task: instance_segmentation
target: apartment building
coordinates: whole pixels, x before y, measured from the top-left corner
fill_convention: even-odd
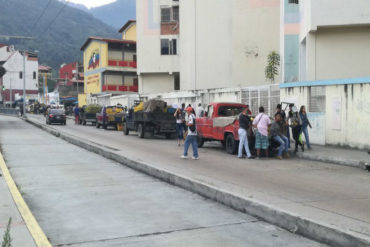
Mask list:
[[[282,17],[281,36],[282,64],[283,82],[280,86],[282,100],[292,102],[298,105],[306,105],[315,130],[311,136],[313,143],[339,145],[361,148],[370,148],[367,136],[370,136],[370,131],[367,126],[370,119],[370,51],[369,47],[370,41],[370,0],[357,0],[353,1],[341,0],[285,0],[281,2]]]
[[[169,0],[137,0],[137,43],[139,86],[141,94],[157,94],[161,93],[234,88],[246,87],[270,84],[265,78],[264,72],[267,61],[267,55],[272,51],[279,52],[280,44],[280,0],[274,0],[204,0],[200,1],[192,0],[181,1]]]

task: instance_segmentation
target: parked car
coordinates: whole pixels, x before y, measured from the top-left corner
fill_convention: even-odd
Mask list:
[[[64,110],[62,109],[51,109],[49,108],[46,115],[46,124],[51,125],[49,124],[58,123],[65,125],[66,125],[66,115]]]

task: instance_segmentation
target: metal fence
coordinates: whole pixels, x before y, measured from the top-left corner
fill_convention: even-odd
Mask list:
[[[10,108],[0,108],[0,114],[14,115],[18,115],[19,114],[19,110],[18,109]]]
[[[269,85],[257,87],[242,88],[241,93],[241,103],[249,105],[253,115],[257,115],[259,110],[259,106],[263,106],[267,115],[272,116],[275,111],[276,107],[280,102],[280,89],[278,84],[272,84],[274,85]]]

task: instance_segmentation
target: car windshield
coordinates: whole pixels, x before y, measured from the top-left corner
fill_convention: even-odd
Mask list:
[[[52,109],[50,112],[50,114],[60,115],[64,115],[65,113],[65,111],[60,109]]]
[[[222,106],[219,108],[218,115],[223,117],[238,116],[242,111],[245,107],[243,106]]]

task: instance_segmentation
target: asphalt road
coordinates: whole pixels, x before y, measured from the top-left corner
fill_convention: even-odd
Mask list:
[[[169,140],[159,137],[148,139],[139,139],[134,132],[125,137],[120,131],[97,129],[93,126],[86,126],[74,125],[73,121],[69,119],[67,126],[53,125],[53,128],[73,136],[99,144],[131,159],[141,161],[162,169],[174,172],[245,197],[249,197],[276,207],[327,225],[332,225],[344,230],[367,237],[370,237],[370,178],[367,172],[354,168],[304,160],[294,159],[280,161],[275,159],[263,160],[239,160],[234,156],[226,154],[219,143],[206,143],[204,148],[200,149],[200,160],[196,161],[190,160],[183,160],[179,158],[182,153],[182,147],[177,147],[176,140]],[[41,116],[29,115],[31,119],[44,123],[45,119]]]
[[[250,216],[232,210],[219,204],[132,170],[112,161],[68,143],[45,132],[17,118],[0,116],[0,143],[8,166],[13,177],[30,208],[51,242],[55,246],[214,246],[325,246],[260,221]]]

